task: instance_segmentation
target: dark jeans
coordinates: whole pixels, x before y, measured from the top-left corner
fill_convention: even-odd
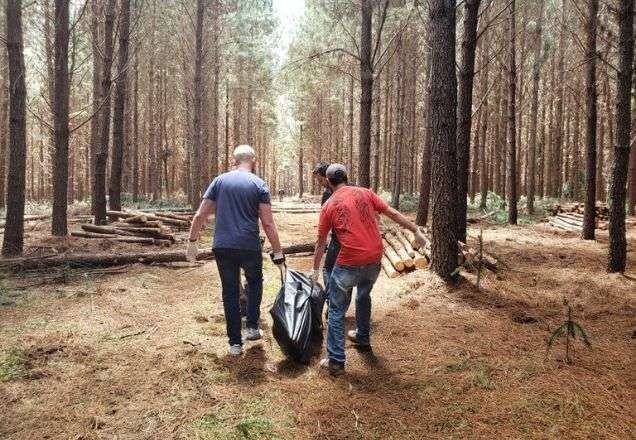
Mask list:
[[[336,263],[336,260],[340,251],[341,246],[338,240],[332,234],[332,237],[326,251],[324,264],[323,269],[323,280],[325,291],[328,289],[328,282],[332,271]]]
[[[241,329],[241,318],[239,298],[240,286],[240,268],[244,271],[247,282],[247,328],[258,328],[263,285],[262,256],[259,251],[242,250],[236,249],[218,248],[213,251],[221,280],[224,311],[226,322],[226,329],[230,345],[242,344]]]
[[[371,291],[378,277],[380,270],[380,262],[362,266],[346,266],[336,265],[331,274],[328,290],[329,309],[327,339],[327,350],[329,359],[334,362],[344,364],[345,360],[345,315],[350,304],[353,287],[357,287],[356,304],[356,336],[359,343],[365,345],[370,344]]]

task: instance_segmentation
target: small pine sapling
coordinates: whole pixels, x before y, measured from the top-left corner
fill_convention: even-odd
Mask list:
[[[570,356],[570,338],[577,339],[577,334],[588,349],[591,349],[591,343],[583,327],[577,322],[572,319],[572,310],[566,299],[563,304],[567,306],[567,319],[551,333],[550,337],[547,342],[547,350],[546,355],[551,349],[557,339],[565,336],[565,359],[568,364],[572,364],[572,360]]]

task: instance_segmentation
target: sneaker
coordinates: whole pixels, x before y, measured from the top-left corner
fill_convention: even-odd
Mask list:
[[[345,369],[344,364],[339,363],[331,361],[328,357],[320,361],[320,367],[323,371],[327,371],[330,375],[335,377],[341,375],[345,373]]]
[[[243,349],[241,345],[239,344],[234,344],[229,347],[229,354],[232,356],[241,356],[243,353]]]
[[[348,339],[356,345],[356,348],[362,351],[371,351],[371,345],[367,343],[365,344],[360,343],[357,337],[357,331],[355,330],[350,330],[347,334]]]
[[[250,341],[253,341],[261,339],[263,337],[263,333],[261,329],[247,328],[246,331],[246,339]]]

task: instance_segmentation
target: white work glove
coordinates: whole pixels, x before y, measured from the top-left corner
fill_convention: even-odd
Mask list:
[[[186,260],[190,262],[195,262],[197,257],[198,251],[198,242],[196,241],[189,241],[186,250]]]
[[[314,271],[310,272],[309,277],[311,280],[313,284],[317,284],[319,278],[320,272],[320,270],[312,270]]]
[[[414,243],[416,248],[418,249],[422,248],[425,244],[427,240],[426,237],[422,231],[418,228],[414,235]]]

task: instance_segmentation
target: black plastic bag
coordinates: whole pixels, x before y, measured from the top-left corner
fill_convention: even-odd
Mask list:
[[[270,311],[273,321],[273,335],[286,356],[297,362],[308,363],[311,357],[320,347],[322,340],[322,312],[325,301],[325,293],[320,285],[312,283],[310,278],[302,273],[292,270],[287,270],[283,284]]]

